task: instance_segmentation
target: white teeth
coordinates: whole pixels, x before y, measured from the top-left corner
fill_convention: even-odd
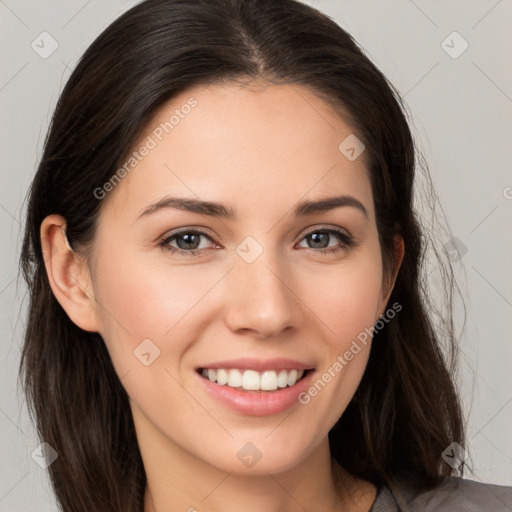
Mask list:
[[[281,388],[283,388],[287,386],[288,384],[288,374],[286,370],[281,370],[278,377],[278,386]]]
[[[242,385],[242,374],[239,370],[235,369],[230,369],[232,370],[228,370],[228,380],[227,385],[231,387],[241,387]]]
[[[228,383],[229,376],[227,371],[222,369],[218,369],[217,372],[217,383],[221,385],[224,385]]]
[[[243,389],[248,390],[260,390],[260,377],[257,371],[251,370],[247,370],[243,372],[242,381],[242,385]]]
[[[256,391],[260,390],[269,391],[273,391],[277,389],[295,385],[298,380],[304,375],[304,370],[282,370],[278,372],[271,370],[260,372],[252,370],[226,369],[203,369],[202,372],[203,377],[207,378],[212,382],[216,382],[221,385],[226,385],[230,387]]]
[[[288,375],[288,386],[292,386],[297,380],[297,370],[291,370]]]
[[[260,382],[260,386],[261,390],[265,390],[270,391],[278,389],[278,378],[275,371],[265,371],[261,376]]]

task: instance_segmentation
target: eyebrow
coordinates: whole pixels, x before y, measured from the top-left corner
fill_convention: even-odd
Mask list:
[[[236,210],[232,208],[227,208],[221,203],[192,199],[167,196],[145,208],[137,219],[151,214],[164,209],[171,208],[221,218],[232,220],[236,220],[237,216]],[[359,200],[352,196],[346,195],[341,195],[314,201],[306,200],[298,203],[294,211],[295,216],[302,217],[318,213],[326,212],[341,207],[353,207],[359,209],[368,219],[368,213],[365,207]]]

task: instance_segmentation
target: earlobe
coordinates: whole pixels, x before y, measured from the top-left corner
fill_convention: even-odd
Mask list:
[[[98,325],[96,311],[96,307],[90,275],[85,259],[74,252],[68,242],[65,231],[66,221],[62,216],[54,214],[45,218],[41,225],[40,233],[43,256],[47,275],[53,294],[71,319],[78,327],[91,332],[98,332]]]

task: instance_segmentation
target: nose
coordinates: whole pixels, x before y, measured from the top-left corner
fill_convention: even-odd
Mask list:
[[[282,332],[297,326],[301,317],[297,295],[293,292],[293,281],[289,267],[285,269],[282,261],[270,255],[270,251],[264,251],[254,262],[248,263],[241,258],[236,259],[235,266],[226,278],[228,282],[228,295],[226,321],[229,327],[233,332],[250,331],[257,337],[266,338],[278,336]]]

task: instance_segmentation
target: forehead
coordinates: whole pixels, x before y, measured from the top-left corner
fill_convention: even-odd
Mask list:
[[[359,196],[371,214],[371,192],[364,152],[352,161],[340,149],[340,144],[354,135],[354,130],[332,107],[309,89],[301,86],[262,83],[249,86],[229,85],[199,86],[187,89],[164,104],[151,118],[126,161],[124,176],[109,197],[110,208],[133,221],[144,206],[168,194],[194,197],[236,205],[236,210],[259,211],[273,204],[291,205],[303,198],[314,198],[338,192]]]

